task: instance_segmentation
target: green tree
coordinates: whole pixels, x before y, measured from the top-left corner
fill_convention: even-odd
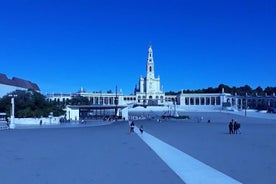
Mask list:
[[[26,91],[22,90],[18,90],[11,93],[12,95],[16,95],[16,97],[14,97],[15,105],[15,116],[19,118],[34,117],[41,117],[41,116],[46,117],[51,113],[49,112],[53,112],[54,116],[64,115],[64,111],[61,109],[56,108],[56,106],[45,100],[45,96],[35,91],[31,90]],[[10,116],[11,109],[11,105],[10,101],[11,97],[9,95],[5,95],[0,101],[0,111],[6,112],[8,116],[9,114]]]
[[[274,94],[276,92],[276,88],[274,87],[266,87],[264,91],[267,95],[272,95],[274,91]]]
[[[218,91],[221,92],[222,92],[222,89],[224,89],[224,92],[227,93],[231,93],[232,91],[232,90],[229,86],[222,84],[221,83],[218,87]]]
[[[264,95],[264,93],[263,89],[259,86],[253,91],[256,93],[258,94],[256,95]]]
[[[87,97],[79,96],[74,96],[70,101],[69,103],[72,105],[89,105],[90,103],[88,98]]]
[[[166,95],[177,95],[177,93],[172,91],[168,91],[170,92],[165,92]]]
[[[249,85],[245,85],[240,87],[234,87],[236,86],[231,87],[227,85],[223,84],[221,84],[217,87],[213,88],[214,87],[209,87],[206,89],[188,90],[190,89],[184,90],[183,89],[183,93],[221,93],[223,87],[225,93],[229,93],[235,95],[235,94],[244,96],[247,92],[248,95],[255,95],[257,92],[258,94],[258,95],[262,96],[266,93],[268,94],[266,95],[271,95],[274,93],[276,93],[276,87],[266,87],[264,91],[260,86],[253,90]],[[172,91],[168,91],[170,92],[166,92],[166,96],[167,94],[174,95],[178,94]]]

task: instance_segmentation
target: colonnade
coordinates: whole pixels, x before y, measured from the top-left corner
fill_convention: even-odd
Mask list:
[[[222,101],[220,96],[208,96],[192,97],[188,97],[182,96],[181,99],[180,105],[218,105],[216,106],[221,105]]]
[[[91,104],[100,105],[114,105],[115,103],[115,96],[113,97],[114,96],[110,97],[106,97],[100,96],[101,97],[96,96],[98,97],[90,97],[88,98],[91,103]]]
[[[276,108],[276,97],[274,96],[263,96],[265,97],[257,96],[233,96],[228,98],[227,97],[227,102],[231,103],[230,104],[238,109],[250,108],[253,109],[263,109],[273,107],[271,108]]]
[[[215,94],[183,94],[176,96],[173,95],[159,96],[155,98],[146,98],[146,96],[139,95],[135,96],[136,95],[131,95],[125,96],[121,94],[117,96],[118,98],[118,105],[135,104],[133,103],[144,104],[148,104],[153,105],[162,104],[166,102],[176,102],[176,104],[188,107],[191,106],[197,107],[195,106],[219,106],[224,107],[225,105],[228,107],[232,107],[236,109],[244,109],[245,107],[253,109],[267,109],[272,108],[276,109],[276,95],[266,96],[247,96],[249,95],[243,96],[233,95],[225,93],[217,93]],[[88,98],[91,104],[96,105],[115,105],[116,94],[110,94],[106,93],[104,94],[98,93],[93,95],[87,94],[81,95]],[[48,98],[49,101],[56,101],[65,102],[73,98],[73,95],[49,95]]]

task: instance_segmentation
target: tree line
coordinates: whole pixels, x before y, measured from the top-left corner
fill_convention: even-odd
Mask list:
[[[236,86],[231,87],[227,85],[223,84],[221,84],[214,88],[213,87],[205,88],[207,89],[187,90],[182,90],[183,93],[221,93],[223,88],[225,93],[229,93],[233,95],[238,94],[236,95],[245,96],[247,93],[247,95],[251,95],[253,96],[257,94],[258,96],[273,95],[273,93],[276,93],[276,87],[266,87],[264,90],[262,87],[258,86],[258,87],[254,89],[249,86],[250,85],[246,85],[239,87],[234,87]],[[175,92],[171,91],[164,93],[167,95],[176,95],[181,93],[181,91]]]

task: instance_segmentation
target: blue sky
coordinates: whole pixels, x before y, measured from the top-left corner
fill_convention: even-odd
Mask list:
[[[254,88],[259,87],[276,86],[276,77],[275,73],[276,63],[276,0],[233,0],[229,1],[213,0],[135,0],[131,1],[115,0],[19,0],[21,1],[7,0],[0,2],[0,73],[4,73],[10,78],[14,76],[32,81],[38,84],[43,94],[56,92],[68,93],[77,91],[80,87],[84,87],[87,91],[115,91],[116,84],[125,94],[131,94],[141,75],[145,76],[147,51],[150,42],[153,48],[155,65],[155,74],[160,76],[164,91],[178,91],[182,89],[199,89],[217,86],[222,83],[231,86],[239,87],[247,84]]]

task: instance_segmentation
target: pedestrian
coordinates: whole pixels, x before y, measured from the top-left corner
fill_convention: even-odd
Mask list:
[[[240,123],[237,122],[237,133],[241,134],[240,127]]]
[[[134,132],[134,129],[135,125],[133,120],[130,125],[130,133]]]
[[[238,126],[237,122],[235,121],[233,126],[234,128],[234,134],[237,134]]]
[[[233,124],[231,120],[228,126],[229,128],[229,134],[232,134],[233,132]]]
[[[41,119],[39,124],[40,124],[41,127],[42,123],[42,121]]]
[[[143,129],[143,125],[141,125],[139,129],[141,134],[142,134],[144,130]]]

